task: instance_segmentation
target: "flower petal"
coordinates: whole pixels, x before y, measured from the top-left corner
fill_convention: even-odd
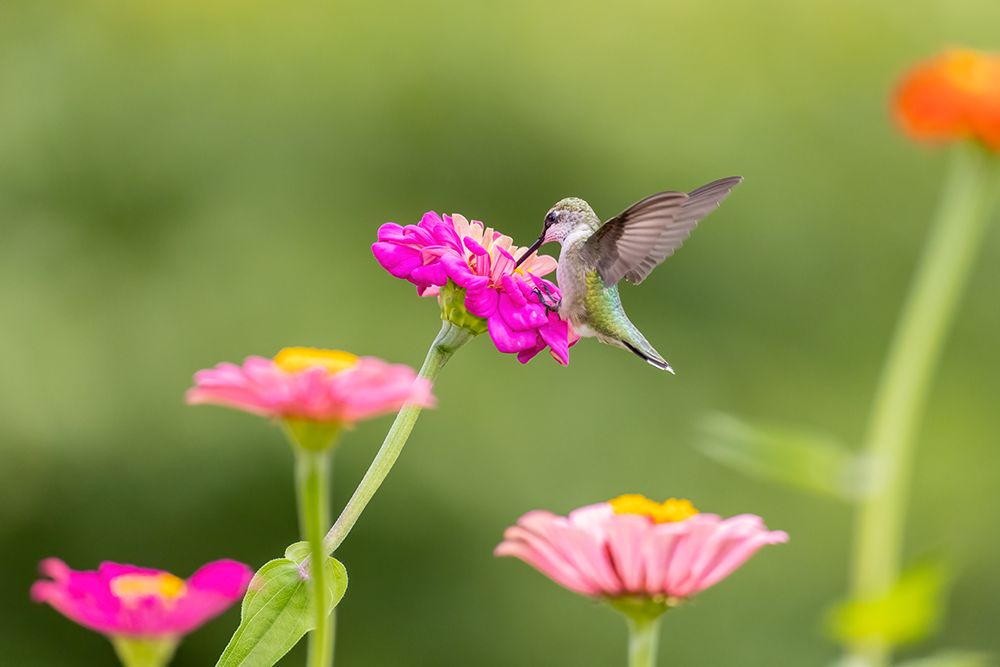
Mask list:
[[[563,517],[544,511],[529,512],[520,518],[515,526],[508,529],[495,554],[515,556],[528,563],[564,587],[586,595],[618,596],[625,594],[660,600],[664,597],[684,598],[692,596],[728,576],[762,546],[787,541],[787,533],[768,530],[756,515],[742,515],[726,519],[710,514],[698,514],[679,521],[656,523],[649,517],[641,514],[617,514],[610,503],[599,503],[578,509]]]

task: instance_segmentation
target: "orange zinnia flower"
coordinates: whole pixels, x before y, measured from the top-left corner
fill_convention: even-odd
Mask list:
[[[906,132],[915,138],[939,141],[970,138],[979,140],[992,149],[1000,151],[1000,55],[963,49],[954,49],[917,65],[902,80],[896,92],[893,102],[894,113]]]

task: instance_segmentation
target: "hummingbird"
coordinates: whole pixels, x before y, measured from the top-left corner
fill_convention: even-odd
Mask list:
[[[737,176],[716,180],[690,192],[666,191],[651,195],[635,203],[603,224],[589,204],[581,198],[571,197],[560,200],[546,213],[542,233],[517,261],[515,268],[544,244],[555,241],[561,245],[556,274],[562,297],[557,301],[552,293],[537,290],[537,295],[544,305],[569,323],[581,337],[595,337],[601,342],[629,350],[656,368],[673,373],[672,367],[630,320],[623,309],[617,285],[621,279],[638,285],[660,264],[678,249],[702,219],[717,208],[721,202],[743,178]]]

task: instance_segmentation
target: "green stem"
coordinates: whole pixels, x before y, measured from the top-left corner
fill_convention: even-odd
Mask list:
[[[656,661],[660,621],[660,616],[648,616],[636,614],[628,614],[626,618],[629,632],[628,655],[628,667],[655,667]]]
[[[314,555],[311,559],[314,563],[327,554],[331,554],[339,547],[358,519],[366,506],[389,473],[405,444],[422,409],[419,405],[406,405],[399,412],[369,468],[342,512],[324,539],[324,553],[319,556]],[[456,350],[472,338],[472,333],[447,321],[443,321],[441,330],[431,345],[419,374],[423,378],[433,381]]]
[[[330,467],[333,449],[313,450],[299,446],[295,448],[296,456],[296,485],[301,535],[309,543],[311,560],[315,563],[323,563],[325,559],[323,548],[323,532],[329,524]],[[315,628],[309,633],[307,667],[328,667],[333,664],[334,622],[333,614],[326,613],[329,606],[325,567],[314,567],[309,570]]]
[[[996,192],[996,161],[980,146],[969,144],[957,149],[933,229],[901,315],[879,383],[866,441],[866,454],[877,476],[876,488],[860,505],[856,522],[851,576],[852,598],[870,600],[886,593],[897,581],[901,565],[903,531],[911,474],[915,431],[927,399],[929,383],[983,235],[991,201]],[[849,646],[851,664],[863,667],[882,667],[888,663],[892,648],[876,638]]]

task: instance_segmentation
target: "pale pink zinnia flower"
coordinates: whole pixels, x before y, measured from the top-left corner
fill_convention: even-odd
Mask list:
[[[380,228],[372,251],[380,264],[396,277],[404,278],[415,284],[420,295],[436,296],[449,279],[464,291],[464,305],[468,312],[485,323],[491,338],[499,351],[516,355],[524,364],[547,346],[555,359],[563,364],[568,363],[568,348],[579,339],[566,322],[543,306],[536,291],[540,289],[558,301],[560,296],[558,287],[542,278],[556,269],[555,258],[534,253],[515,269],[515,263],[527,249],[513,244],[513,239],[475,220],[470,221],[462,215],[442,216],[429,211],[418,225],[401,226],[389,222]]]
[[[546,511],[532,511],[522,516],[515,525],[505,531],[504,540],[495,550],[495,555],[519,558],[562,586],[583,595],[608,599],[639,596],[669,606],[696,594],[726,578],[763,546],[787,541],[788,535],[781,531],[768,531],[759,516],[747,514],[726,518],[697,512],[689,501],[672,499],[660,504],[640,495],[630,494],[609,501],[580,508],[563,517]]]
[[[102,563],[96,571],[78,571],[70,569],[61,559],[49,558],[41,562],[40,571],[49,578],[36,582],[31,589],[31,596],[35,601],[48,604],[72,621],[115,639],[131,639],[176,641],[218,615],[242,598],[253,575],[252,569],[243,564],[230,560],[218,560],[204,565],[186,580],[165,571],[107,562]]]
[[[410,366],[391,364],[375,357],[360,357],[343,351],[306,348],[284,348],[272,359],[254,356],[248,357],[242,365],[225,363],[195,373],[195,386],[187,392],[186,399],[189,404],[212,404],[221,405],[272,418],[350,425],[357,421],[396,411],[408,402],[429,408],[434,402],[430,380],[419,378]]]

